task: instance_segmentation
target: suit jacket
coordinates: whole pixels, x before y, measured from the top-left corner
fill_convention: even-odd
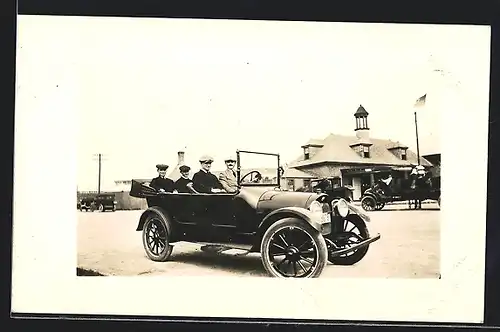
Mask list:
[[[174,181],[168,178],[162,178],[158,176],[158,177],[153,178],[150,183],[151,184],[149,185],[157,190],[163,189],[167,192],[173,192],[175,185],[174,186]]]
[[[216,176],[210,172],[208,173],[202,170],[200,170],[194,174],[192,180],[194,189],[199,192],[204,193],[211,193],[211,189],[224,189]]]
[[[233,170],[226,169],[224,172],[220,173],[219,177],[219,181],[227,192],[236,192],[238,189],[236,174],[237,173]]]

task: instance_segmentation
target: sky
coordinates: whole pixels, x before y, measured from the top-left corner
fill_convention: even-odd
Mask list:
[[[282,164],[292,160],[302,153],[300,146],[312,138],[324,138],[330,133],[354,135],[355,121],[353,114],[361,103],[367,111],[371,137],[398,140],[416,151],[414,104],[417,98],[427,93],[427,106],[417,112],[421,155],[440,152],[440,128],[449,124],[442,122],[442,110],[451,105],[450,98],[467,103],[471,109],[487,101],[489,82],[489,28],[473,26],[248,21],[131,18],[20,16],[18,23],[18,89],[57,103],[57,94],[43,90],[55,79],[72,98],[67,110],[78,114],[79,126],[77,137],[78,189],[96,190],[98,165],[93,154],[102,153],[102,189],[111,188],[115,180],[152,177],[156,175],[155,165],[160,162],[175,167],[178,150],[186,151],[186,161],[195,171],[199,166],[197,159],[203,154],[211,154],[215,159],[213,169],[224,169],[223,158],[239,149],[280,153]],[[433,72],[434,68],[444,69],[446,76]]]

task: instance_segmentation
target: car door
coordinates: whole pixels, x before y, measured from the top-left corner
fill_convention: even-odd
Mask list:
[[[206,241],[207,237],[207,222],[206,199],[204,194],[178,193],[173,194],[168,194],[162,197],[163,201],[160,206],[166,206],[173,219],[176,224],[176,229],[179,235],[189,240]]]
[[[232,237],[237,231],[237,219],[234,212],[234,205],[233,203],[236,195],[228,193],[218,193],[216,194],[209,194],[205,196],[206,219],[205,222],[210,235],[211,241],[216,242],[231,242]]]

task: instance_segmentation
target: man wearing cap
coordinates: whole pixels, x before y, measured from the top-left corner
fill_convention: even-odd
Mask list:
[[[158,177],[152,179],[151,183],[150,181],[150,186],[160,192],[173,192],[174,188],[174,181],[168,178],[166,178],[166,171],[168,167],[168,165],[163,164],[160,164],[156,165],[158,173]]]
[[[224,192],[222,185],[214,174],[210,173],[210,169],[213,161],[212,157],[205,155],[200,158],[201,170],[194,174],[192,181],[193,181],[193,186],[196,191],[203,193],[213,193]]]
[[[221,184],[225,191],[229,193],[233,193],[237,191],[238,190],[238,186],[237,182],[236,173],[234,170],[234,168],[236,161],[234,157],[228,157],[225,161],[225,162],[227,169],[219,175],[219,180]]]
[[[179,167],[180,174],[181,172],[181,176],[175,183],[175,190],[179,193],[188,193],[192,192],[188,189],[193,186],[193,182],[192,181],[189,177],[190,167],[186,165],[183,165]]]

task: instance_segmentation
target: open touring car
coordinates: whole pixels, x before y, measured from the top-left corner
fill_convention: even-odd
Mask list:
[[[280,191],[281,168],[278,154],[247,151],[236,151],[238,188],[237,193],[215,193],[211,194],[199,193],[192,189],[193,193],[160,193],[145,183],[133,179],[130,196],[147,199],[148,209],[141,215],[136,231],[142,231],[143,246],[148,257],[154,261],[166,261],[171,256],[174,244],[181,241],[202,244],[218,245],[227,248],[242,249],[249,253],[260,252],[262,264],[269,275],[275,277],[318,277],[328,262],[341,265],[352,265],[361,260],[366,254],[370,244],[380,238],[379,234],[371,236],[367,227],[370,218],[355,206],[343,199],[330,201],[327,194]],[[247,181],[249,177],[262,177],[258,170],[253,170],[243,175],[241,174],[241,155],[265,155],[277,158],[276,177],[274,183],[258,183]]]

